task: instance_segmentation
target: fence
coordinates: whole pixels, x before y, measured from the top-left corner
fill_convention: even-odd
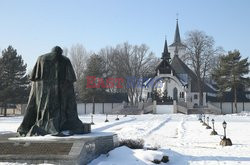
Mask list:
[[[77,110],[79,115],[94,113],[97,114],[111,114],[115,113],[121,109],[123,108],[124,103],[78,103],[77,106]]]
[[[223,103],[217,102],[209,102],[213,105],[221,109],[222,113],[221,111],[222,114],[239,113],[242,111],[249,111],[250,113],[250,102],[238,102],[237,104],[237,113],[235,108],[235,107],[233,102],[221,102]]]

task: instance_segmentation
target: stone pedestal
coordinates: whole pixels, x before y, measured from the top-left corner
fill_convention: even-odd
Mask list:
[[[82,135],[77,135],[66,137],[41,136],[35,137],[15,137],[14,134],[6,134],[0,136],[0,162],[15,162],[31,164],[45,163],[62,164],[68,164],[70,165],[75,164],[84,165],[90,162],[96,158],[100,155],[108,152],[118,145],[118,140],[116,134],[108,133],[93,133]]]

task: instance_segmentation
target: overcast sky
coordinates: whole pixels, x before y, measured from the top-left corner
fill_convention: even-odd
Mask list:
[[[45,53],[49,52],[53,46],[57,45],[70,48],[72,44],[80,43],[84,45],[87,50],[97,52],[102,48],[108,46],[113,46],[127,41],[132,44],[140,44],[145,43],[159,58],[163,49],[164,39],[166,34],[169,44],[172,43],[175,30],[176,18],[176,13],[179,13],[179,22],[181,37],[184,38],[186,32],[195,29],[201,30],[214,37],[217,46],[222,46],[226,51],[230,50],[239,49],[243,57],[248,57],[250,54],[250,1],[248,0],[180,0],[85,0],[2,0],[0,3],[1,8],[0,11],[0,51],[10,45],[17,49],[18,53],[22,55],[25,61],[28,65],[28,69],[32,68],[38,56]]]

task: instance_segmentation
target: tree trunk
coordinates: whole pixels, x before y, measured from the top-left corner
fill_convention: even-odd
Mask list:
[[[202,106],[203,106],[203,95],[202,82],[200,78],[198,77],[197,81],[198,85],[199,97],[199,105]]]
[[[95,97],[92,97],[92,114],[95,114]]]
[[[234,104],[236,112],[237,113],[238,112],[237,109],[237,90],[235,86],[234,88]]]
[[[201,107],[202,105],[203,107],[203,91],[201,89],[199,96],[200,94],[200,101],[199,99],[200,103],[199,101]]]
[[[4,116],[7,116],[7,104],[4,104]]]

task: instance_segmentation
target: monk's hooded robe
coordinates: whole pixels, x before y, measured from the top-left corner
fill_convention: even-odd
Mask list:
[[[27,107],[26,110],[23,121],[18,129],[18,133],[22,136],[43,135],[49,134],[56,135],[60,134],[64,131],[69,131],[73,134],[80,134],[84,133],[83,123],[79,120],[77,112],[77,107],[74,90],[73,83],[76,81],[76,77],[70,61],[68,58],[62,55],[62,51],[60,47],[53,48],[51,53],[46,54],[39,57],[32,72],[31,76],[32,86]]]

